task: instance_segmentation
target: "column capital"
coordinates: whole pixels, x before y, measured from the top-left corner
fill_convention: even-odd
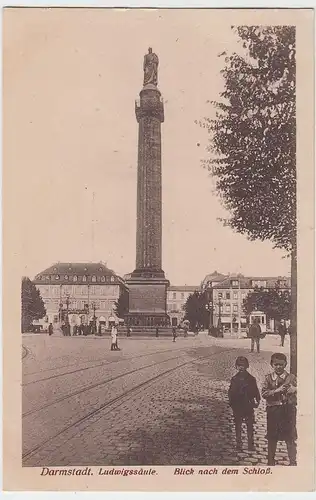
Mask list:
[[[138,123],[142,117],[152,117],[157,118],[160,122],[164,122],[164,108],[163,99],[159,90],[155,87],[151,85],[147,85],[141,90],[140,94],[140,98],[135,101],[135,112]]]

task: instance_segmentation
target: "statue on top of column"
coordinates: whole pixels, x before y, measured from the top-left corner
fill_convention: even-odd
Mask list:
[[[154,53],[152,52],[152,48],[148,48],[148,52],[144,57],[144,62],[143,66],[144,74],[144,81],[143,85],[151,84],[157,86],[158,80],[158,67],[159,61],[158,56]]]

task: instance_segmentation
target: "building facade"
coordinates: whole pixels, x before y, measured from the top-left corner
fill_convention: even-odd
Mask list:
[[[185,313],[184,306],[188,297],[193,293],[200,290],[200,286],[188,286],[185,285],[181,286],[170,286],[167,291],[167,313],[170,319],[171,326],[178,326],[183,321]]]
[[[45,305],[47,315],[45,319],[45,323],[60,323],[68,316],[70,325],[88,324],[95,319],[98,325],[100,323],[108,327],[110,317],[115,317],[114,306],[120,295],[127,290],[123,280],[111,270],[106,267],[104,263],[57,263],[36,275],[33,282],[39,290]]]
[[[230,275],[220,282],[212,284],[212,299],[211,303],[213,312],[213,326],[218,326],[219,322],[227,330],[236,333],[246,328],[247,318],[243,310],[243,302],[249,293],[255,290],[255,288],[262,288],[266,290],[273,289],[278,285],[280,290],[290,290],[290,278],[284,277],[245,277],[241,275]],[[270,319],[266,325],[267,330],[274,330],[274,320]]]

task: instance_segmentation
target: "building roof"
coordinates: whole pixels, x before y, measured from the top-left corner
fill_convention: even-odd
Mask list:
[[[221,289],[226,289],[231,288],[231,281],[238,280],[238,285],[232,288],[239,288],[249,289],[253,288],[252,281],[262,281],[266,282],[265,288],[274,288],[280,280],[283,282],[282,288],[290,288],[290,277],[257,277],[251,276],[253,277],[247,277],[240,275],[231,275],[224,280],[214,285],[214,288]]]
[[[213,272],[213,273],[206,275],[204,279],[202,281],[202,287],[207,285],[209,282],[214,283],[220,282],[224,280],[227,276],[227,273],[226,275],[219,273],[216,271]]]
[[[95,263],[61,263],[59,262],[46,269],[36,275],[33,281],[36,284],[50,283],[59,284],[66,284],[76,282],[80,283],[83,282],[88,283],[92,282],[111,283],[119,283],[123,284],[122,278],[116,274],[113,270],[109,269],[103,262]],[[94,276],[96,281],[91,281]]]
[[[171,285],[170,287],[169,285],[168,291],[174,291],[189,292],[193,292],[197,290],[200,290],[200,286],[180,285]]]

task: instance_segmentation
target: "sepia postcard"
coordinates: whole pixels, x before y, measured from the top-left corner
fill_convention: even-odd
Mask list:
[[[313,491],[315,487],[314,190],[314,13],[312,9],[221,9],[15,8],[3,9],[3,138],[4,154],[3,183],[3,421],[4,489],[22,491]]]

